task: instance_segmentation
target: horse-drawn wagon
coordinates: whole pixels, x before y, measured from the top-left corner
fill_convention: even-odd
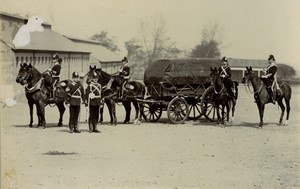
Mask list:
[[[149,96],[142,102],[142,116],[146,121],[155,122],[159,120],[163,111],[167,111],[168,118],[171,123],[182,123],[187,119],[198,119],[203,115],[207,120],[214,121],[216,120],[216,113],[214,104],[211,98],[213,92],[209,78],[210,70],[211,67],[219,67],[221,63],[220,59],[185,59],[173,60],[161,59],[149,65],[145,71],[144,80]]]

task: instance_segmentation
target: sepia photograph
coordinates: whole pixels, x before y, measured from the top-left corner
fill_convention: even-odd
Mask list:
[[[1,176],[0,183],[2,189],[219,189],[300,189],[300,1],[296,0],[185,0],[43,0],[0,0],[1,45],[0,58],[0,163]]]

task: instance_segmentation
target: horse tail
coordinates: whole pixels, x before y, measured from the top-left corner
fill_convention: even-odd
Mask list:
[[[279,83],[279,87],[281,91],[280,97],[281,96],[282,96],[288,100],[292,99],[291,98],[292,90],[289,84],[285,81],[277,82]]]

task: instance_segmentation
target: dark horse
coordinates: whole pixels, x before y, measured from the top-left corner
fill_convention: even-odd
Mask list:
[[[27,98],[30,111],[30,120],[29,127],[32,127],[33,121],[33,105],[35,104],[37,109],[38,123],[37,127],[41,126],[41,127],[45,128],[46,123],[45,118],[45,106],[49,104],[48,101],[50,93],[42,74],[35,68],[31,64],[27,65],[25,62],[20,65],[20,69],[15,82],[19,83],[25,87],[26,98]],[[60,114],[58,126],[63,126],[63,115],[65,111],[64,103],[66,95],[65,89],[69,82],[70,81],[64,80],[66,81],[61,81],[59,86],[57,86],[56,94],[57,97],[55,103],[59,110]]]
[[[222,81],[222,79],[219,74],[217,68],[213,69],[211,68],[210,78],[212,87],[214,92],[212,97],[216,107],[217,111],[217,124],[219,124],[223,127],[224,127],[225,113],[225,107],[227,112],[226,117],[228,122],[229,121],[230,107],[232,108],[232,113],[231,122],[233,122],[235,109],[236,102],[238,94],[238,87],[237,89],[238,83],[234,82],[235,95],[233,98],[229,96],[226,87]],[[222,116],[220,116],[220,107],[221,105]]]
[[[109,110],[110,117],[111,119],[110,123],[116,125],[117,123],[115,105],[116,102],[122,102],[125,109],[126,113],[125,119],[123,123],[129,123],[130,119],[131,107],[131,101],[134,106],[136,111],[134,123],[137,124],[140,122],[141,114],[140,115],[141,108],[138,99],[143,99],[145,95],[146,91],[145,85],[140,82],[136,81],[128,81],[128,84],[132,86],[133,89],[128,89],[124,91],[123,98],[119,98],[117,94],[121,87],[122,83],[121,79],[119,75],[112,75],[105,72],[100,68],[96,68],[96,66],[92,67],[90,65],[90,69],[87,75],[87,83],[89,83],[94,73],[96,72],[98,76],[98,81],[102,87],[102,96]],[[100,110],[100,122],[104,121],[103,120],[103,105]]]
[[[242,83],[247,84],[251,82],[254,92],[254,97],[257,104],[257,106],[259,110],[260,122],[258,126],[258,128],[262,128],[263,126],[263,120],[265,105],[266,104],[271,102],[270,99],[267,89],[262,80],[255,74],[254,73],[251,66],[250,67],[246,67],[246,70],[245,75],[242,80]],[[285,127],[288,123],[290,108],[290,103],[291,95],[292,91],[290,86],[285,82],[278,82],[280,88],[280,92],[281,93],[277,94],[276,100],[281,109],[281,115],[279,121],[279,125],[284,125]],[[284,115],[285,107],[282,102],[283,98],[285,101],[287,114],[285,123],[282,123],[283,115]]]

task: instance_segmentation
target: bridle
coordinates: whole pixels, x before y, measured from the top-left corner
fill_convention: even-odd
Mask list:
[[[246,79],[244,83],[245,89],[248,94],[248,92],[249,90],[249,93],[254,94],[258,93],[262,90],[263,84],[262,80],[259,87],[256,91],[251,91],[250,86],[249,84],[251,80],[250,81],[249,77],[243,77]],[[252,70],[251,73],[252,74],[253,74]],[[247,89],[248,87],[248,90]]]
[[[225,87],[223,82],[222,84],[222,87],[220,91],[217,91],[215,85],[215,83],[217,79],[216,78],[212,79],[211,77],[212,81],[211,80],[212,84],[212,85],[214,89],[214,93],[216,94],[220,94],[224,91]],[[215,77],[217,77],[216,75]]]

